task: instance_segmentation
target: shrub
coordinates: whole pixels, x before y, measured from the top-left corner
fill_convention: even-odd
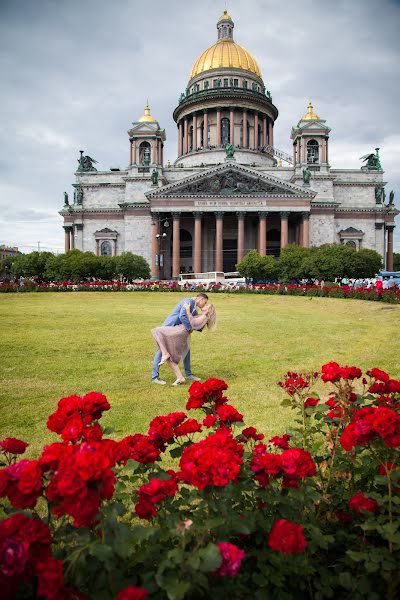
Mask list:
[[[0,494],[4,499],[4,518],[0,525],[1,582],[3,597],[156,599],[245,598],[366,598],[397,597],[399,592],[400,524],[400,382],[376,367],[363,374],[358,367],[327,363],[319,373],[288,372],[279,383],[287,396],[281,403],[295,412],[293,429],[268,440],[252,426],[244,426],[244,416],[228,403],[226,382],[216,379],[191,384],[185,411],[195,411],[196,419],[182,411],[154,417],[146,434],[135,433],[117,442],[107,437],[110,432],[100,426],[101,415],[111,408],[105,396],[99,393],[62,398],[46,425],[62,439],[44,448],[39,460],[18,459],[25,449],[25,442],[11,437],[0,442],[6,465],[0,472]],[[319,379],[328,386],[326,400],[312,390]],[[174,462],[174,468],[164,468],[167,452]]]

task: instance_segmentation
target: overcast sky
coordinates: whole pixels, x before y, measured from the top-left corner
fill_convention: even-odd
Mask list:
[[[15,245],[27,253],[37,248],[63,252],[62,218],[57,213],[62,208],[64,190],[71,194],[80,148],[97,160],[99,171],[115,167],[125,168],[129,158],[128,127],[142,115],[147,97],[153,115],[166,130],[166,158],[173,162],[177,153],[176,127],[172,117],[179,95],[185,88],[192,65],[201,52],[216,41],[216,23],[225,6],[225,1],[146,0],[0,0],[0,59],[1,77],[0,112],[0,244]],[[400,0],[230,0],[226,6],[235,22],[234,39],[255,55],[279,113],[275,128],[275,146],[291,154],[290,130],[306,111],[308,101],[312,100],[315,112],[330,125],[330,165],[337,168],[360,168],[360,157],[380,146],[387,193],[393,188],[396,193],[396,205],[400,207],[400,128],[399,109],[400,83]],[[400,224],[399,220],[395,235],[396,249],[400,252]]]

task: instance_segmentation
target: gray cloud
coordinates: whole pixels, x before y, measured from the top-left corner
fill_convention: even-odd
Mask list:
[[[125,167],[128,160],[127,128],[142,114],[147,97],[153,114],[167,131],[166,158],[172,161],[176,158],[176,126],[171,116],[179,94],[185,88],[191,67],[198,55],[216,40],[215,24],[225,6],[208,0],[193,4],[180,0],[144,2],[136,0],[3,0],[0,4],[0,68],[2,81],[0,139],[2,154],[0,165],[0,243],[12,243],[28,251],[40,240],[43,247],[63,250],[63,232],[57,212],[62,207],[64,189],[70,192],[79,149],[84,149],[99,162],[100,168]],[[332,167],[360,168],[359,157],[379,145],[388,186],[400,195],[400,169],[398,162],[400,143],[397,103],[400,84],[399,38],[400,3],[393,0],[328,0],[290,0],[280,3],[269,0],[234,0],[227,5],[235,23],[235,39],[255,55],[280,113],[275,132],[276,146],[290,153],[290,129],[305,112],[308,101],[312,100],[316,111],[331,127],[330,156]],[[396,231],[396,245],[400,251],[400,231]]]

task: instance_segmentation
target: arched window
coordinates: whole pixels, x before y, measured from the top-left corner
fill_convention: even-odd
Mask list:
[[[150,143],[145,141],[140,144],[139,151],[139,158],[140,164],[145,166],[149,166],[150,162]]]
[[[227,118],[222,118],[221,121],[221,138],[220,142],[222,146],[230,142],[230,120]]]
[[[307,142],[307,162],[308,164],[312,164],[319,163],[319,145],[317,141],[315,140],[311,140]]]
[[[190,233],[190,232],[185,229],[180,229],[180,258],[191,258],[192,256],[192,237]]]
[[[103,241],[101,244],[101,256],[111,256],[112,254],[112,249],[111,242],[109,241]]]
[[[353,240],[348,240],[346,243],[346,245],[348,245],[355,249],[357,249],[357,243]]]

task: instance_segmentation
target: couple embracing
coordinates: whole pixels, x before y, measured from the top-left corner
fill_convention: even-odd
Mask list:
[[[214,306],[208,302],[208,295],[200,292],[195,298],[185,298],[179,302],[164,322],[163,326],[152,329],[151,332],[158,346],[153,362],[152,375],[152,383],[164,385],[165,381],[159,377],[159,369],[161,365],[167,364],[177,377],[173,385],[180,385],[186,381],[179,367],[179,362],[183,359],[186,378],[193,381],[200,379],[191,373],[190,356],[190,336],[193,331],[201,331],[206,325],[211,331],[216,325],[216,314]],[[202,311],[198,314],[197,309]]]

